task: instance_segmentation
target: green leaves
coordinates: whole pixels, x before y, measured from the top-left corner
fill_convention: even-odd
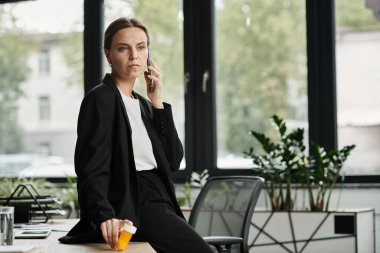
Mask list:
[[[9,197],[19,184],[25,183],[29,183],[32,184],[39,194],[44,195],[54,195],[57,191],[57,190],[56,186],[52,183],[44,179],[40,178],[1,178],[0,181],[0,196],[5,197]],[[28,195],[26,191],[23,191],[21,196]]]
[[[208,171],[204,170],[200,172],[192,172],[190,179],[189,179],[185,182],[183,186],[179,187],[176,189],[179,194],[180,192],[180,196],[177,196],[177,201],[179,205],[180,206],[184,206],[187,204],[190,208],[192,205],[192,200],[191,202],[192,192],[193,188],[202,188],[206,183],[209,176]]]
[[[277,129],[280,134],[281,138],[282,137],[286,134],[287,128],[285,122],[278,116],[277,115],[273,115],[272,118],[274,125]]]
[[[340,150],[330,150],[326,151],[323,147],[321,147],[315,143],[311,143],[312,151],[312,157],[313,155],[310,177],[310,179],[313,184],[319,185],[323,184],[330,188],[335,183],[339,175],[344,163],[353,149],[354,149],[355,145],[346,146]]]
[[[303,171],[299,168],[303,168],[306,160],[305,149],[303,142],[304,130],[299,128],[296,129],[288,133],[285,121],[275,114],[271,117],[273,125],[277,132],[280,138],[277,142],[272,141],[266,134],[250,131],[250,135],[254,137],[260,144],[265,153],[266,154],[258,154],[254,152],[254,148],[252,146],[245,154],[251,157],[254,165],[253,169],[255,174],[264,178],[269,192],[270,197],[273,210],[290,210],[293,206],[293,201],[291,197],[291,184],[300,182],[305,177]]]
[[[20,151],[22,148],[22,139],[21,141],[22,130],[18,123],[17,116],[17,101],[23,94],[23,89],[22,84],[26,79],[30,71],[29,69],[27,60],[28,52],[33,45],[33,43],[25,43],[25,37],[17,27],[3,27],[1,22],[3,13],[1,10],[0,15],[0,96],[0,153],[14,153]]]
[[[274,143],[271,142],[269,138],[264,135],[264,134],[253,131],[250,131],[249,133],[256,138],[257,141],[261,144],[263,149],[266,153],[270,153],[275,147]]]
[[[319,211],[324,210],[328,210],[331,194],[336,185],[337,180],[341,173],[342,168],[344,163],[347,159],[352,150],[354,149],[355,145],[346,146],[339,150],[332,149],[327,151],[322,147],[314,143],[311,144],[312,152],[312,162],[310,167],[307,171],[310,203],[311,210]],[[316,188],[317,190],[316,194],[313,195],[312,188]],[[325,201],[325,197],[328,193],[326,203]]]
[[[289,210],[293,208],[294,204],[291,193],[295,183],[308,190],[309,195],[310,209],[319,211],[328,208],[331,191],[335,186],[344,163],[355,146],[355,145],[346,146],[340,150],[326,150],[315,143],[311,144],[312,155],[308,156],[305,152],[306,148],[304,144],[304,129],[297,128],[289,132],[285,121],[277,115],[271,117],[273,125],[280,139],[276,142],[271,140],[271,138],[262,133],[257,132],[252,130],[248,133],[259,142],[265,154],[256,153],[253,147],[243,153],[251,157],[254,166],[253,170],[255,174],[264,178],[267,190],[271,200],[272,210]],[[328,192],[327,200],[325,203],[325,197]]]

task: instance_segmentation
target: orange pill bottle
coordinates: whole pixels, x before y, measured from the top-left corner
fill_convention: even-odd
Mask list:
[[[119,250],[124,250],[127,246],[132,236],[132,235],[136,233],[137,229],[136,227],[132,225],[125,224],[124,223],[123,230],[120,235],[118,240],[116,246]]]

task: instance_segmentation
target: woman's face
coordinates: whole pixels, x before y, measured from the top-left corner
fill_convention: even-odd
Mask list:
[[[144,31],[139,28],[134,27],[130,27],[119,30],[113,37],[111,45],[111,49],[105,49],[105,54],[109,63],[112,64],[112,72],[116,74],[121,78],[126,79],[135,79],[143,73],[146,69],[147,60],[148,52],[147,41],[147,37]]]

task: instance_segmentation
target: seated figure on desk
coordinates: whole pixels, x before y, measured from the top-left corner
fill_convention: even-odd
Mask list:
[[[79,113],[77,131],[78,135],[75,152],[75,169],[78,179],[78,196],[81,213],[80,220],[67,235],[59,239],[63,243],[76,243],[107,242],[112,249],[116,249],[117,240],[124,223],[132,223],[138,230],[131,240],[146,241],[158,252],[167,253],[211,253],[212,251],[206,242],[187,224],[177,203],[170,173],[179,169],[183,153],[182,145],[177,134],[170,105],[162,101],[162,92],[163,86],[160,70],[156,64],[149,56],[149,36],[147,28],[137,19],[119,18],[111,23],[105,31],[104,40],[104,52],[112,72],[106,75],[100,84],[87,93],[83,99]],[[133,90],[137,78],[144,74],[148,100]]]

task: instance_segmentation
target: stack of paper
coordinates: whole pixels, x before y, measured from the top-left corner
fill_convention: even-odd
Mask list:
[[[38,223],[34,224],[16,224],[15,223],[14,228],[23,229],[23,230],[28,229],[34,230],[35,229],[50,229],[50,225],[45,223]]]

